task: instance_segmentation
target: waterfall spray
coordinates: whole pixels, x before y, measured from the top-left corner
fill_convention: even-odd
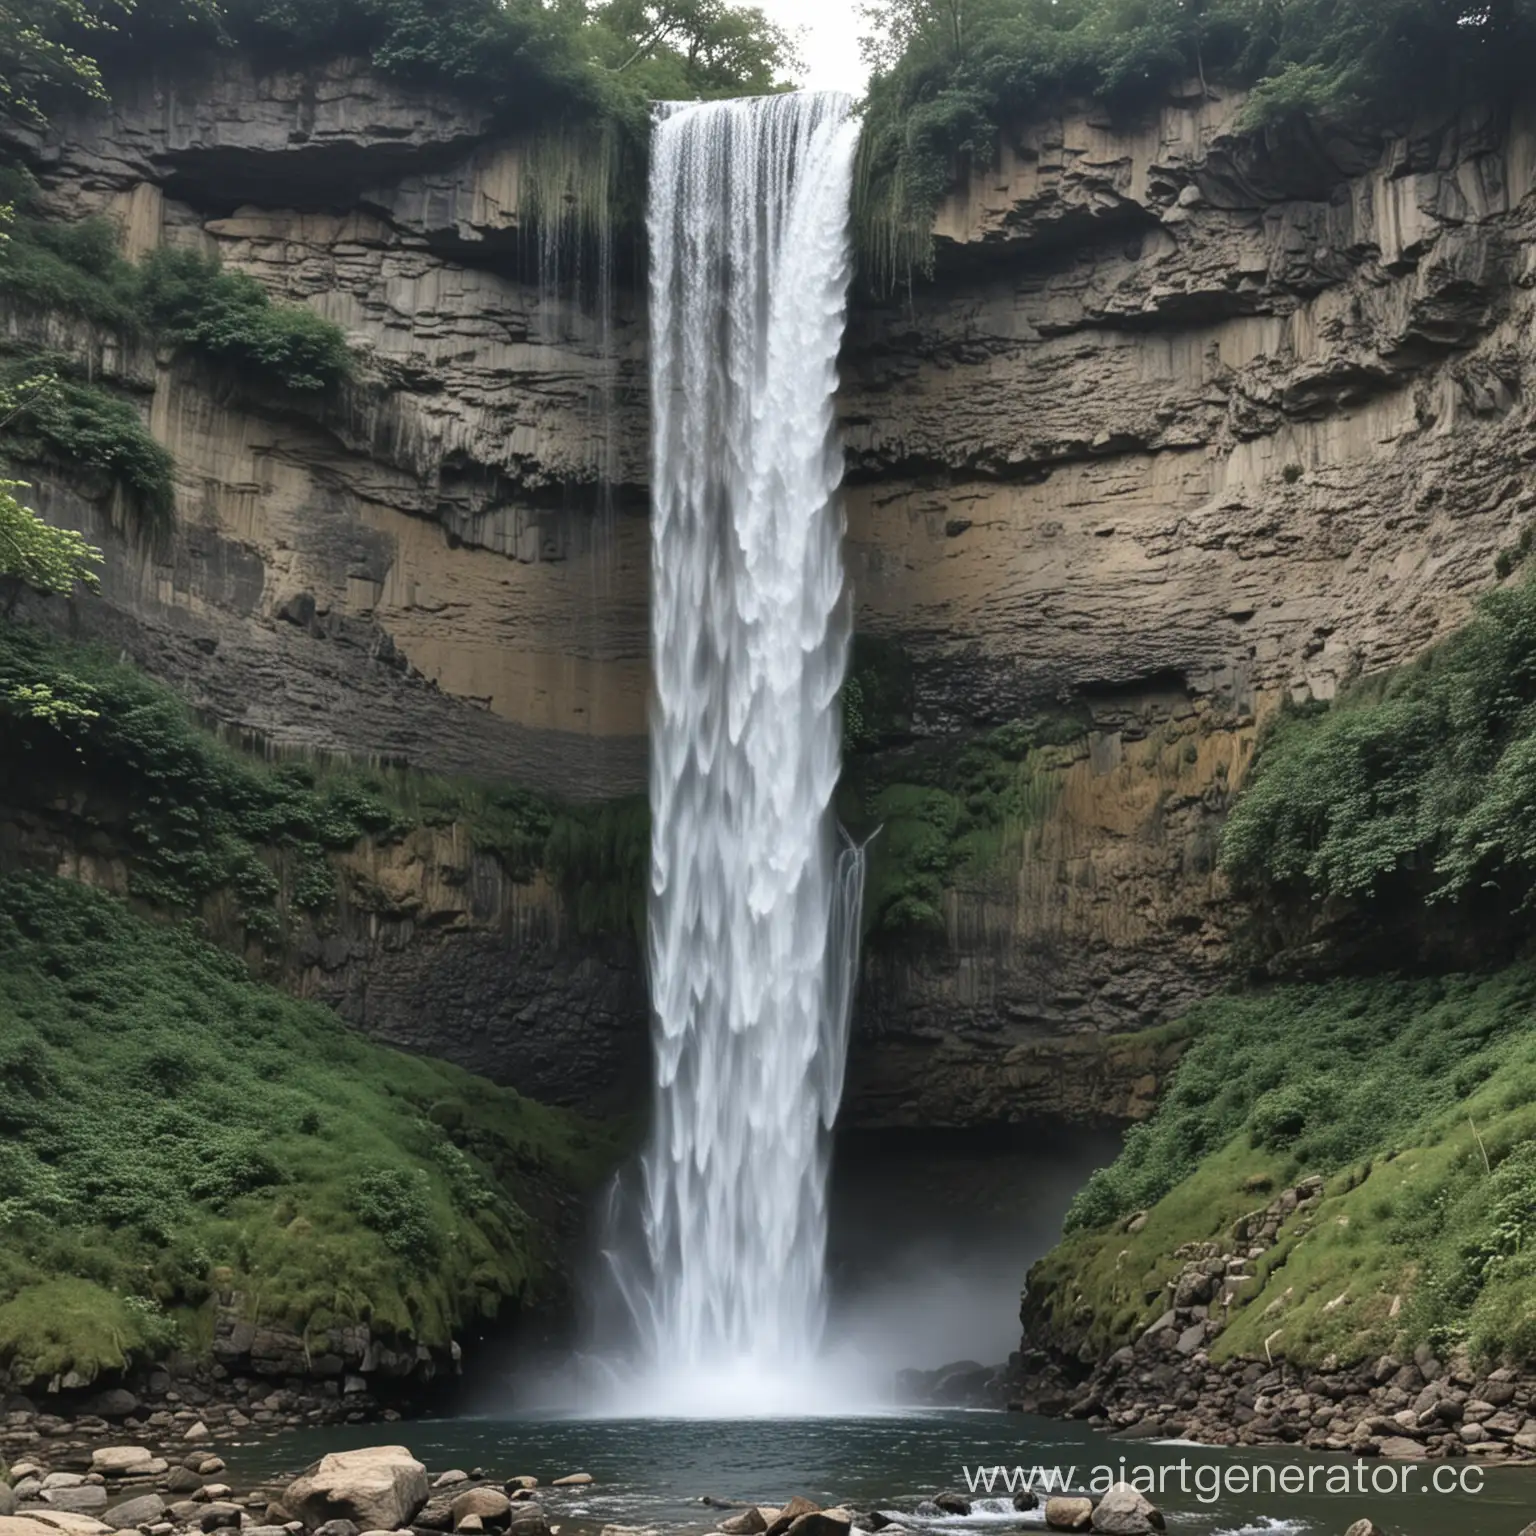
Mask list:
[[[645,1261],[626,1283],[647,1371],[646,1407],[690,1411],[761,1406],[765,1382],[789,1379],[815,1355],[823,1330],[828,1137],[842,1089],[863,880],[862,852],[839,842],[830,804],[841,766],[838,697],[849,649],[837,488],[843,471],[832,408],[850,262],[848,208],[857,129],[843,95],[799,94],[680,107],[659,120],[653,142],[650,199],[653,473],[652,619],[656,685],[652,730],[652,894],[648,935],[656,1072],[655,1121],[640,1175]]]

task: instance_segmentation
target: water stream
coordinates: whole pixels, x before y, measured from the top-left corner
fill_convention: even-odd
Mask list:
[[[652,896],[648,931],[655,1060],[654,1124],[638,1187],[644,1254],[616,1259],[635,1319],[647,1410],[706,1412],[766,1401],[816,1354],[824,1322],[828,1136],[841,1093],[862,880],[861,854],[840,843],[830,807],[840,768],[839,696],[849,643],[836,492],[843,471],[832,409],[850,263],[848,205],[857,128],[844,95],[800,94],[684,106],[659,118],[653,140],[649,202],[653,484]]]

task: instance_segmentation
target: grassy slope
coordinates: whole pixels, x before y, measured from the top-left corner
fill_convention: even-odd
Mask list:
[[[181,1311],[203,1307],[214,1288],[240,1290],[249,1316],[313,1330],[337,1321],[369,1321],[376,1331],[435,1344],[539,1289],[550,1256],[532,1210],[561,1189],[586,1187],[615,1156],[606,1134],[447,1065],[382,1049],[349,1032],[330,1013],[248,980],[240,964],[180,927],[145,923],[108,897],[69,882],[21,876],[0,883],[0,1364],[17,1383],[46,1378],[69,1366],[88,1376],[165,1347],[175,1329],[191,1344],[208,1322]]]
[[[1260,1266],[1249,1300],[1217,1343],[1216,1355],[1257,1355],[1277,1328],[1273,1350],[1294,1360],[1355,1359],[1407,1342],[1466,1343],[1481,1354],[1536,1359],[1536,966],[1521,964],[1491,976],[1339,981],[1208,1001],[1182,1021],[1196,1036],[1155,1119],[1131,1134],[1120,1160],[1091,1181],[1069,1215],[1070,1235],[1031,1273],[1030,1290],[1053,1301],[1058,1320],[1077,1315],[1074,1332],[1102,1351],[1127,1341],[1166,1306],[1163,1282],[1181,1267],[1176,1248],[1222,1233],[1276,1190],[1311,1172],[1328,1176],[1327,1197],[1309,1232],[1285,1236]],[[1122,1219],[1144,1208],[1148,1221],[1133,1234]]]

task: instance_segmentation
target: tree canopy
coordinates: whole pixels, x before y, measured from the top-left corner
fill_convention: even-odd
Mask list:
[[[384,73],[443,84],[479,99],[513,119],[547,125],[552,117],[618,117],[641,123],[647,98],[709,96],[782,90],[797,62],[792,38],[757,6],[719,0],[307,0],[7,0],[0,8],[0,113],[35,124],[68,95],[102,95],[113,69],[178,48],[239,47],[272,64],[352,54],[363,56]]]

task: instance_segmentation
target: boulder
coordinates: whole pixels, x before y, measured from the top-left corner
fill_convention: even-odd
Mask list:
[[[189,1442],[196,1442],[210,1438],[211,1432],[205,1423],[198,1421],[185,1431],[183,1439]]]
[[[1144,1536],[1161,1528],[1163,1523],[1160,1513],[1139,1491],[1123,1483],[1108,1491],[1093,1509],[1091,1529],[1106,1536]]]
[[[449,1530],[453,1523],[452,1506],[455,1496],[450,1492],[433,1495],[414,1518],[412,1523],[414,1528],[443,1531]]]
[[[8,1518],[16,1516],[17,1506],[16,1496],[7,1484],[0,1482],[0,1517]]]
[[[192,1506],[195,1513],[188,1517],[191,1523],[204,1532],[231,1527],[240,1528],[245,1512],[238,1506],[226,1502],[216,1501]],[[173,1513],[181,1506],[173,1506]]]
[[[360,1528],[393,1530],[406,1526],[428,1501],[429,1493],[425,1467],[403,1446],[385,1446],[328,1454],[301,1474],[288,1488],[280,1501],[308,1530],[315,1530],[332,1519],[349,1519]]]
[[[105,1508],[108,1499],[104,1486],[83,1483],[75,1486],[66,1486],[42,1489],[41,1498],[53,1508],[83,1514],[97,1514]]]
[[[165,1502],[156,1494],[148,1494],[122,1502],[106,1512],[104,1520],[113,1530],[126,1530],[157,1523],[165,1517],[167,1510]]]
[[[775,1519],[768,1524],[765,1536],[784,1536],[791,1524],[805,1514],[817,1512],[820,1507],[812,1501],[800,1496],[794,1496],[781,1507]]]
[[[86,1480],[85,1473],[59,1471],[47,1473],[43,1478],[41,1485],[44,1493],[58,1489],[78,1487],[84,1484]]]
[[[358,1528],[354,1522],[344,1519],[336,1519],[327,1522],[316,1530],[315,1536],[359,1536]]]
[[[57,1536],[57,1532],[52,1527],[26,1517],[0,1516],[0,1536]]]
[[[156,1459],[148,1448],[136,1446],[112,1446],[95,1448],[91,1458],[91,1471],[107,1477],[116,1477],[141,1474],[151,1467]]]
[[[799,1517],[790,1527],[790,1536],[848,1536],[854,1522],[852,1512],[845,1508],[832,1507],[827,1509],[810,1512]]]
[[[1345,1536],[1385,1536],[1384,1532],[1371,1520],[1367,1518],[1355,1522],[1345,1531]],[[1520,1536],[1527,1536],[1527,1533],[1536,1533],[1536,1526],[1531,1526]]]
[[[197,1473],[182,1465],[170,1470],[165,1486],[168,1491],[174,1494],[190,1494],[202,1488],[202,1479]]]
[[[1039,1505],[1039,1499],[1037,1494],[1031,1490],[1025,1489],[1014,1494],[1012,1498],[1012,1506],[1015,1511],[1024,1512],[1035,1510]]]
[[[457,1529],[469,1536],[477,1536],[486,1529],[484,1523],[478,1515],[471,1514],[464,1517]]]
[[[453,1498],[450,1509],[454,1529],[462,1529],[466,1520],[473,1517],[480,1521],[482,1529],[488,1526],[505,1526],[510,1519],[511,1503],[506,1494],[497,1488],[482,1487],[466,1490]]]
[[[61,1532],[65,1536],[104,1536],[112,1529],[100,1520],[87,1514],[51,1509],[28,1509],[26,1517],[51,1528],[56,1534]]]
[[[109,1420],[125,1419],[137,1412],[140,1406],[139,1400],[133,1393],[121,1388],[116,1388],[101,1392],[88,1399],[82,1406],[80,1412],[85,1415],[91,1415]]]
[[[439,1490],[469,1481],[469,1474],[465,1471],[457,1469],[442,1472],[432,1483],[433,1490]]]
[[[204,1477],[213,1476],[226,1471],[226,1465],[221,1457],[204,1452],[189,1456],[185,1464]]]
[[[958,1492],[950,1490],[935,1495],[932,1501],[938,1508],[946,1513],[964,1516],[971,1514],[971,1502],[966,1496]]]
[[[717,1529],[726,1536],[759,1536],[767,1530],[768,1522],[761,1507],[753,1506],[746,1510],[721,1520]]]
[[[527,1500],[514,1502],[511,1511],[509,1530],[510,1536],[552,1536],[542,1508],[538,1503]]]
[[[1090,1499],[1081,1497],[1054,1496],[1046,1501],[1044,1516],[1047,1528],[1060,1531],[1083,1531],[1090,1529],[1093,1513],[1093,1504]]]
[[[504,1486],[509,1493],[515,1489],[530,1490],[538,1487],[538,1478],[531,1475],[523,1474],[508,1478]]]
[[[590,1485],[594,1480],[591,1474],[586,1472],[577,1472],[554,1479],[551,1486],[556,1487],[569,1487]]]

